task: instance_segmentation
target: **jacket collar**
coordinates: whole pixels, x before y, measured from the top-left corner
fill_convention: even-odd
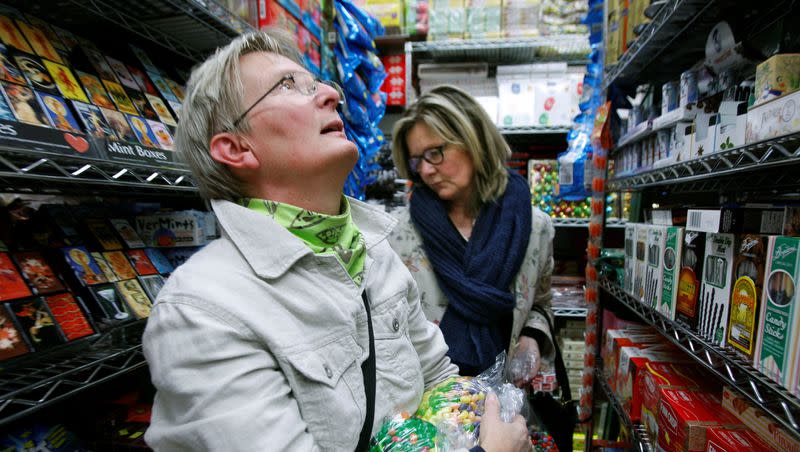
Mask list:
[[[278,278],[302,257],[313,252],[302,241],[272,219],[263,214],[229,201],[221,200],[211,200],[211,206],[223,231],[230,239],[257,275],[263,278]],[[381,209],[348,197],[353,220],[363,235],[368,250],[386,238],[396,224],[396,220]]]

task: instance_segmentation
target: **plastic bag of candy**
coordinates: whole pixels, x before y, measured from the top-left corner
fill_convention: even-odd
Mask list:
[[[478,443],[481,417],[484,413],[484,404],[486,396],[491,392],[497,393],[500,404],[501,417],[505,423],[510,421],[523,410],[524,392],[505,381],[505,371],[506,357],[504,352],[498,356],[494,365],[476,377],[452,377],[427,391],[415,415],[435,425],[440,431],[443,438],[441,442],[451,448],[472,447]]]
[[[412,417],[407,413],[400,413],[388,419],[372,439],[370,443],[370,452],[395,452],[428,451],[437,450],[437,441],[440,440],[439,432],[433,424],[418,418]]]
[[[484,403],[488,394],[492,392],[497,394],[500,405],[500,417],[505,422],[511,422],[517,414],[527,415],[524,405],[524,392],[505,381],[505,352],[498,355],[494,365],[476,377],[453,376],[425,392],[419,407],[413,416],[397,415],[387,420],[372,440],[371,452],[435,450],[444,452],[464,448],[470,448],[478,444],[481,417],[484,413]]]

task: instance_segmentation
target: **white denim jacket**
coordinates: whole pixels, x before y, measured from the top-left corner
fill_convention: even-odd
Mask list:
[[[332,256],[316,256],[305,244],[267,216],[224,200],[211,202],[222,229],[222,237],[206,246],[173,273],[161,292],[149,318],[142,343],[157,392],[146,440],[154,450],[221,451],[265,451],[354,450],[364,421],[366,402],[361,365],[368,355],[368,329],[360,288],[354,285],[343,266]],[[367,243],[364,286],[370,301],[375,340],[377,377],[376,404],[373,433],[381,426],[382,418],[400,411],[415,411],[425,389],[458,372],[445,355],[447,349],[439,329],[424,318],[414,280],[385,239],[396,222],[382,211],[350,199],[351,212]]]

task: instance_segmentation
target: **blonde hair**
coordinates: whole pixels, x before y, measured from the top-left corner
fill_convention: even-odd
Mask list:
[[[469,94],[455,86],[441,85],[423,95],[407,109],[402,118],[395,124],[392,134],[392,156],[396,167],[401,177],[420,183],[418,177],[413,177],[408,167],[409,150],[406,136],[416,123],[423,123],[448,144],[463,147],[470,156],[475,170],[473,183],[475,187],[476,198],[471,206],[474,212],[478,211],[481,205],[497,200],[505,191],[508,179],[508,173],[505,165],[511,154],[510,148],[481,105]]]
[[[249,132],[249,121],[241,121],[235,128],[233,123],[243,110],[244,87],[241,80],[240,57],[255,52],[268,52],[286,57],[303,66],[302,60],[292,37],[284,30],[270,29],[241,35],[217,51],[204,62],[193,70],[186,88],[186,96],[182,105],[179,123],[175,136],[175,149],[191,169],[201,194],[205,199],[223,199],[233,201],[244,196],[244,188],[241,182],[235,178],[227,166],[212,159],[209,150],[210,138],[223,131]]]

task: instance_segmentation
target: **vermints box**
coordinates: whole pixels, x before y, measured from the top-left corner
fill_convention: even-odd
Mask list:
[[[798,318],[800,311],[797,306],[796,283],[800,269],[798,246],[800,246],[800,238],[780,237],[771,237],[768,246],[769,251],[763,289],[760,326],[761,335],[757,341],[757,354],[755,360],[756,367],[776,382],[790,388],[793,381],[794,361],[796,360],[798,340]]]
[[[680,259],[684,237],[684,228],[680,227],[667,227],[666,236],[662,261],[662,292],[661,297],[656,307],[657,310],[670,319],[675,319],[677,299],[679,274],[681,266]]]
[[[699,323],[697,329],[701,335],[714,344],[724,347],[727,337],[727,325],[733,265],[734,249],[734,234],[710,233],[706,239],[706,248],[704,270],[702,281]]]
[[[733,285],[731,293],[731,303],[728,326],[727,343],[732,349],[743,356],[746,360],[751,362],[755,351],[756,339],[759,333],[758,325],[761,306],[764,275],[769,237],[756,234],[736,235],[733,277]]]

